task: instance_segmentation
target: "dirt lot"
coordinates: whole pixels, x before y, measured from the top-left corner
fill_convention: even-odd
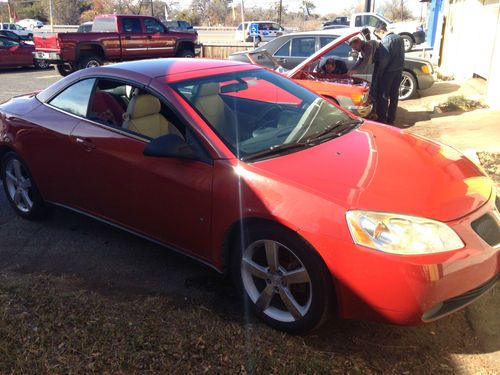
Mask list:
[[[104,373],[127,374],[161,373],[184,374],[497,374],[500,367],[500,299],[498,287],[467,309],[434,323],[417,327],[398,327],[365,322],[332,320],[320,331],[303,337],[282,334],[259,323],[239,304],[239,297],[231,285],[210,269],[158,246],[84,217],[62,210],[54,210],[51,219],[40,223],[27,222],[16,217],[8,205],[2,188],[0,195],[0,373],[29,374],[49,373],[74,374]],[[54,72],[10,71],[0,73],[2,85],[0,100],[12,95],[44,87],[58,78]]]

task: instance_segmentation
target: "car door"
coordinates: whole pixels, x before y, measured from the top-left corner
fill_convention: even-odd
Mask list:
[[[166,32],[165,28],[160,22],[153,18],[146,18],[143,20],[144,24],[144,29],[147,35],[148,41],[148,54],[150,58],[157,57],[167,57],[174,56],[175,52],[176,38],[170,33]]]
[[[10,60],[10,53],[9,46],[7,46],[5,42],[8,39],[2,38],[0,38],[0,66],[9,66],[11,65]]]
[[[148,57],[148,37],[143,31],[140,18],[136,17],[118,17],[119,21],[122,25],[118,29],[123,31],[120,34],[120,38],[122,49],[122,58],[125,60],[133,60]]]
[[[282,66],[287,69],[292,69],[294,68],[308,57],[315,53],[316,47],[316,36],[302,36],[298,37],[291,38],[279,48],[273,55],[278,63]]]
[[[209,258],[212,181],[213,167],[211,161],[204,158],[202,150],[188,127],[181,128],[182,120],[176,117],[165,102],[161,105],[162,111],[171,123],[182,129],[186,142],[193,145],[199,158],[191,160],[175,158],[145,156],[143,152],[150,139],[145,135],[127,130],[120,124],[113,123],[109,119],[119,118],[120,113],[113,113],[112,117],[108,111],[117,112],[128,99],[119,93],[134,91],[134,88],[126,90],[123,83],[113,80],[98,80],[86,119],[82,120],[72,132],[72,137],[80,147],[73,166],[78,173],[77,185],[81,194],[78,205],[88,212],[138,233],[205,258]],[[142,90],[140,95],[153,95]]]
[[[4,60],[2,65],[7,66],[21,66],[30,65],[29,63],[25,63],[27,59],[20,43],[5,38],[1,38],[2,49],[3,51],[2,55]]]

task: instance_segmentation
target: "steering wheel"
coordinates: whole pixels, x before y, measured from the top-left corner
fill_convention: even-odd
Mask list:
[[[275,111],[278,116],[281,112],[281,109],[279,105],[276,104],[266,109],[255,121],[258,125],[252,133],[254,137],[255,137],[269,130],[269,129],[276,128],[278,117],[276,116],[271,116]],[[269,120],[265,118],[270,117]]]

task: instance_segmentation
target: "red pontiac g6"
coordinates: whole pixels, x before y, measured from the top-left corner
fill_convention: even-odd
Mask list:
[[[332,311],[345,318],[380,320],[402,325],[432,321],[465,306],[496,284],[499,271],[500,218],[492,182],[479,168],[456,150],[397,129],[360,119],[283,76],[255,66],[227,61],[165,59],[133,62],[78,71],[39,93],[16,97],[0,106],[0,143],[1,175],[7,196],[18,214],[28,219],[42,218],[48,204],[66,207],[140,235],[205,262],[220,272],[230,271],[255,313],[272,327],[293,332],[306,331],[319,326]]]

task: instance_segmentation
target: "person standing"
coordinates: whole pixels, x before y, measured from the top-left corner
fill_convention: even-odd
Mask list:
[[[359,53],[356,61],[347,74],[352,75],[365,71],[368,66],[374,63],[375,55],[379,45],[379,42],[375,40],[371,40],[365,41],[358,37],[353,37],[349,42],[350,47],[355,51]]]
[[[375,65],[372,80],[372,91],[374,95],[377,117],[377,121],[388,124],[393,125],[395,120],[398,105],[399,89],[402,78],[402,72],[405,58],[404,43],[400,36],[392,32],[388,32],[387,27],[384,23],[378,23],[375,28],[374,33],[381,41],[375,57]]]

